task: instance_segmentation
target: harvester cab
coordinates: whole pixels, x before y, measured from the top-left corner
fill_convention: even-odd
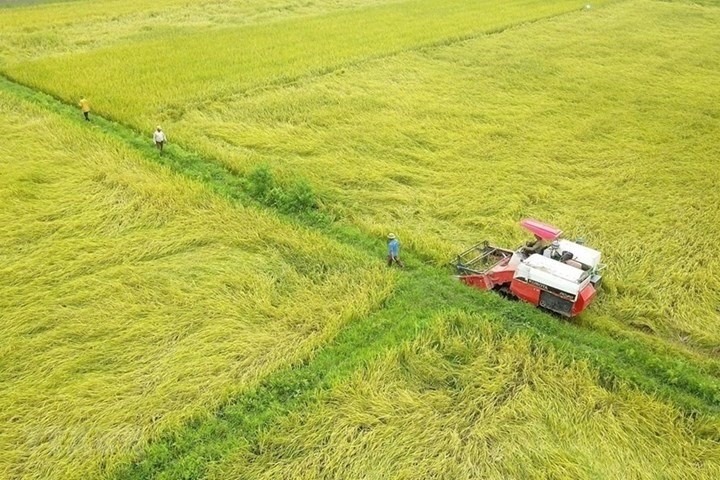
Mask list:
[[[532,219],[521,220],[520,225],[533,234],[536,239],[514,250],[494,246],[486,241],[478,244],[459,254],[451,263],[455,267],[458,279],[469,286],[485,290],[494,290],[568,317],[576,316],[589,306],[595,297],[602,280],[601,253],[580,243],[561,238],[563,232],[555,227]]]

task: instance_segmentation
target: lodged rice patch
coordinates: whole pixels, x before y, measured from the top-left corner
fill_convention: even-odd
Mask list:
[[[186,114],[174,127],[177,135],[208,155],[240,170],[265,161],[287,178],[300,172],[329,198],[338,215],[348,218],[375,235],[394,230],[404,242],[441,264],[471,244],[485,239],[512,248],[528,238],[516,222],[529,215],[563,227],[568,237],[581,237],[603,252],[607,264],[605,293],[581,321],[610,328],[628,327],[713,353],[720,343],[719,257],[713,253],[720,229],[720,171],[717,167],[720,131],[720,10],[684,4],[638,0],[582,11],[455,44],[404,53],[292,85],[240,97]]]
[[[365,315],[386,297],[394,281],[382,262],[263,212],[226,203],[202,187],[153,165],[119,142],[95,131],[92,124],[59,118],[0,91],[0,204],[0,328],[4,334],[0,350],[0,478],[52,479],[96,477],[143,448],[152,438],[180,427],[190,418],[211,414],[224,401],[272,371],[308,357],[352,318]]]
[[[599,376],[583,362],[567,365],[556,351],[531,342],[522,334],[509,335],[498,330],[491,316],[475,316],[450,311],[440,318],[437,327],[408,343],[394,349],[303,410],[294,413],[261,434],[256,444],[229,457],[215,468],[209,478],[277,479],[411,479],[422,478],[485,479],[530,478],[717,478],[720,473],[720,448],[712,435],[717,432],[716,419],[704,417],[686,418],[674,408],[619,384],[612,392],[600,386]]]

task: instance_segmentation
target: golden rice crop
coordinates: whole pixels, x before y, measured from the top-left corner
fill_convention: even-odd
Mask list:
[[[240,451],[216,467],[211,478],[276,479],[391,479],[444,478],[462,479],[555,478],[716,479],[720,474],[720,446],[704,433],[716,431],[715,419],[703,418],[689,419],[670,406],[625,387],[610,391],[599,386],[597,374],[583,362],[567,367],[552,350],[537,349],[525,336],[501,333],[489,319],[458,313],[447,313],[438,327],[410,343],[399,347],[355,375],[305,411],[294,413],[262,434],[254,451]]]
[[[289,78],[432,41],[449,40],[547,13],[532,2],[514,2],[500,6],[480,1],[442,3],[423,0],[212,32],[178,38],[170,45],[157,40],[9,67],[12,75],[72,100],[82,92],[91,92],[98,108],[137,126],[155,124],[154,118],[169,117],[172,136],[241,171],[262,162],[290,177],[300,172],[329,197],[338,212],[376,235],[397,229],[405,243],[442,262],[469,243],[485,238],[513,247],[523,239],[516,220],[527,215],[551,221],[602,250],[609,265],[606,297],[584,321],[599,326],[616,322],[679,342],[714,350],[719,342],[720,311],[717,297],[720,261],[711,253],[720,231],[719,210],[707,207],[718,202],[719,171],[711,160],[717,157],[720,39],[717,9],[684,4],[638,0],[587,10],[459,43],[396,54],[283,87],[269,88],[280,78]],[[253,93],[215,98],[216,93],[253,87]],[[69,74],[77,62],[87,66],[86,75]],[[317,36],[337,38],[337,42],[317,42]],[[140,69],[124,76],[129,64]],[[391,20],[395,23],[392,36],[386,27]],[[568,8],[556,1],[551,8]]]
[[[187,110],[201,109],[216,98],[279,82],[287,82],[304,76],[322,74],[332,69],[369,58],[383,56],[422,44],[430,44],[484,33],[540,17],[561,13],[577,7],[575,0],[516,0],[499,4],[490,0],[408,0],[401,2],[389,2],[352,9],[329,10],[323,15],[297,16],[281,21],[262,21],[242,27],[235,26],[219,29],[189,28],[145,40],[135,38],[112,47],[96,49],[72,55],[64,55],[6,66],[4,70],[23,83],[43,89],[70,101],[83,94],[94,100],[96,110],[139,128],[178,119]],[[15,21],[22,26],[22,16]]]
[[[207,32],[210,28],[245,25],[303,15],[315,15],[346,8],[371,5],[381,0],[318,0],[311,2],[299,0],[264,0],[260,2],[248,2],[244,0],[159,0],[151,3],[135,0],[104,0],[100,1],[81,1],[45,4],[26,8],[2,9],[0,13],[0,64],[54,55],[85,51],[129,41],[133,42],[159,38],[171,43],[174,36],[197,29]]]
[[[720,10],[682,2],[624,1],[580,11],[574,2],[414,0],[354,8],[366,2],[198,2],[191,6],[163,0],[148,10],[139,2],[80,2],[7,11],[0,14],[0,54],[9,75],[72,102],[88,94],[96,110],[145,131],[161,120],[171,138],[241,172],[266,163],[281,180],[303,175],[325,199],[329,209],[375,235],[396,231],[405,245],[440,263],[468,244],[486,238],[511,247],[524,239],[515,222],[526,215],[546,219],[603,251],[608,265],[605,294],[580,322],[605,329],[635,328],[712,354],[720,341],[720,280],[714,239],[720,236],[718,148],[720,83]],[[208,412],[270,371],[310,354],[353,316],[361,316],[386,295],[393,280],[356,251],[252,209],[227,206],[203,188],[148,165],[120,143],[0,96],[0,203],[0,325],[8,338],[0,348],[0,379],[7,392],[0,401],[0,459],[0,475],[60,479],[105,471],[164,432],[179,429],[188,418]],[[599,387],[597,374],[584,364],[567,367],[551,352],[538,353],[525,337],[503,335],[482,319],[457,316],[442,330],[395,351],[332,392],[325,402],[266,432],[258,455],[242,452],[219,466],[216,475],[273,478],[534,477],[542,472],[555,477],[717,478],[719,471],[715,419],[688,420],[675,409],[625,387],[611,393]],[[532,24],[517,24],[571,10],[576,12]]]
[[[516,222],[526,215],[557,223],[571,237],[580,236],[602,251],[608,264],[606,294],[582,321],[598,327],[613,324],[655,334],[676,343],[714,351],[720,341],[719,258],[713,254],[720,229],[719,195],[720,171],[713,160],[718,157],[720,73],[720,10],[684,4],[638,0],[580,12],[451,45],[406,52],[289,85],[218,100],[184,114],[172,127],[176,136],[211,157],[243,171],[263,161],[284,176],[303,175],[326,194],[337,213],[377,235],[396,230],[404,242],[440,263],[470,244],[485,238],[513,248],[524,238]]]
[[[0,478],[70,479],[98,475],[161,433],[178,427],[191,417],[211,413],[219,404],[273,370],[306,357],[336,333],[350,318],[365,315],[385,297],[393,279],[384,267],[356,251],[256,210],[227,204],[202,187],[154,166],[119,142],[93,130],[93,125],[62,119],[0,92],[0,205],[0,328],[4,334],[0,350]]]

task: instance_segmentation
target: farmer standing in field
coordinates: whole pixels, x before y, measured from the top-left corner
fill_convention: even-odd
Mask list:
[[[90,108],[90,104],[88,100],[84,97],[82,97],[79,102],[79,106],[80,106],[86,121],[90,121],[89,116]]]
[[[153,140],[161,155],[162,154],[164,145],[167,140],[166,136],[162,130],[160,126],[157,126],[156,130],[153,134]]]
[[[399,250],[400,244],[394,233],[390,233],[388,236],[388,250],[387,263],[389,268],[394,263],[403,269],[404,265],[403,263],[399,258]]]

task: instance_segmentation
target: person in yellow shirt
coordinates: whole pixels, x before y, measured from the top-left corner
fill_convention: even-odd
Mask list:
[[[84,117],[86,121],[90,121],[89,117],[90,109],[90,104],[88,100],[84,97],[82,97],[79,102],[79,106],[81,107]]]

